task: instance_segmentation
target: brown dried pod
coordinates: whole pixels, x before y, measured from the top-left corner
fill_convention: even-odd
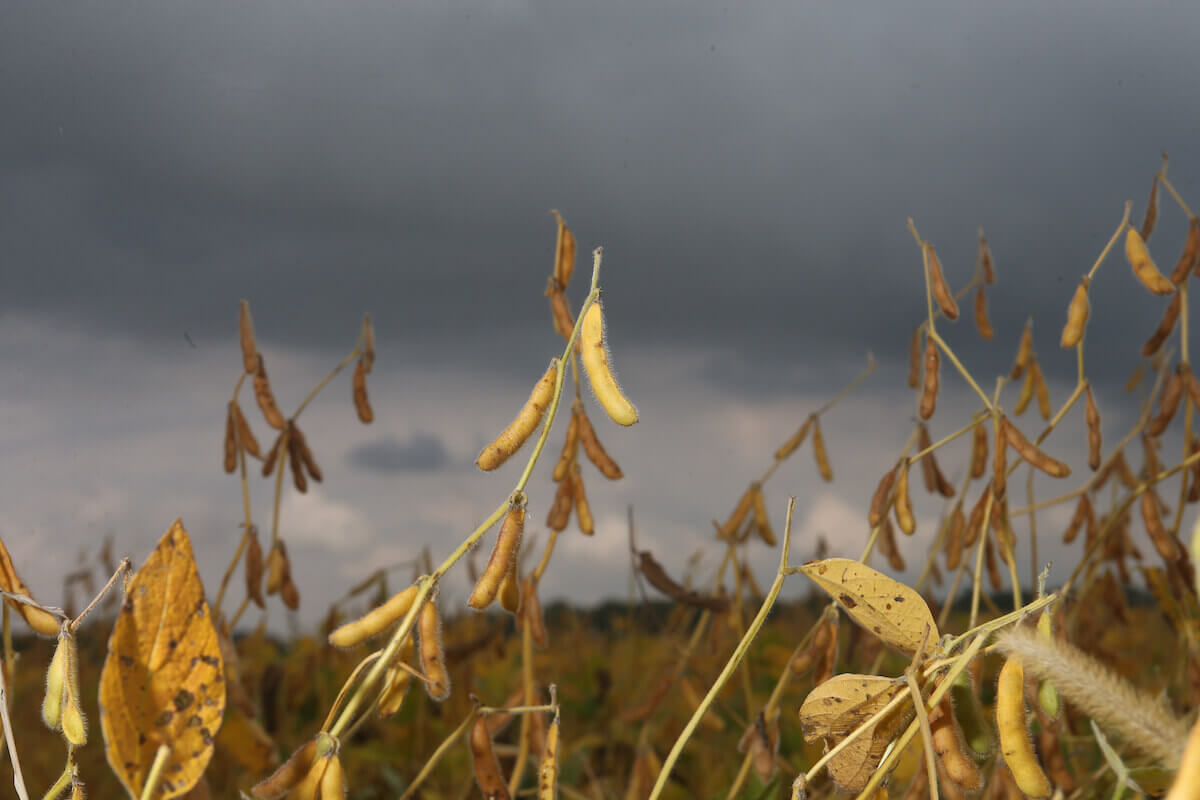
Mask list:
[[[992,488],[989,484],[980,495],[969,516],[967,525],[964,535],[964,548],[973,546],[982,531],[984,519],[988,498],[992,496]]]
[[[237,470],[238,460],[238,455],[233,412],[234,405],[231,401],[228,405],[223,446],[223,468],[226,473],[232,473]]]
[[[550,303],[554,328],[564,339],[569,340],[575,326],[575,321],[569,307],[565,293],[558,289],[548,289],[547,293]],[[579,347],[578,340],[575,346]]]
[[[719,526],[719,538],[729,539],[735,536],[742,526],[743,521],[752,509],[756,493],[759,489],[759,485],[756,481],[748,487],[739,500],[737,505],[727,520]]]
[[[481,714],[474,721],[469,739],[469,746],[472,757],[473,768],[476,781],[484,798],[488,800],[511,800],[507,785],[501,773],[499,763],[493,748],[491,736],[488,731],[487,718]]]
[[[307,479],[301,457],[295,436],[288,436],[288,451],[289,461],[293,477],[294,485],[297,491],[303,494],[307,492]]]
[[[1147,423],[1146,433],[1151,436],[1159,436],[1165,431],[1174,417],[1183,393],[1184,383],[1180,370],[1178,368],[1167,381],[1160,399],[1158,414]]]
[[[954,296],[948,285],[944,276],[940,261],[932,244],[925,242],[924,247],[931,285],[933,294],[944,316],[951,321],[958,319],[959,311]]]
[[[1039,750],[1042,756],[1046,772],[1052,783],[1065,794],[1071,793],[1076,787],[1076,782],[1068,767],[1066,758],[1059,740],[1057,729],[1061,723],[1056,723],[1039,711],[1039,717],[1041,722],[1039,734]]]
[[[522,613],[525,624],[529,624],[533,642],[541,649],[545,649],[548,645],[548,638],[545,626],[543,612],[537,592],[537,587],[532,577],[528,577],[522,583]]]
[[[239,310],[239,333],[244,369],[247,374],[255,374],[258,369],[259,355],[257,349],[254,328],[248,301],[241,299]]]
[[[947,533],[945,549],[945,555],[946,569],[951,570],[956,569],[960,562],[965,542],[964,538],[966,523],[961,501],[955,507],[951,516]]]
[[[934,414],[939,384],[939,371],[940,357],[938,349],[932,337],[927,337],[924,361],[924,379],[919,408],[919,416],[926,421]]]
[[[1020,378],[1033,356],[1032,323],[1031,317],[1027,321],[1022,333],[1014,366],[1009,377],[1013,380]]]
[[[364,361],[360,359],[356,365],[352,380],[352,389],[353,401],[358,417],[363,424],[369,424],[374,420],[373,410],[369,402],[366,383],[366,370]]]
[[[993,258],[986,240],[982,226],[978,230],[979,250],[979,254],[978,261],[984,275],[984,279],[987,284],[991,285],[995,283],[995,274]]]
[[[900,572],[906,571],[906,563],[897,545],[893,528],[889,519],[885,519],[881,527],[877,541],[881,553],[886,558],[893,569]]]
[[[976,292],[974,302],[974,320],[978,331],[981,337],[986,340],[991,340],[994,336],[994,330],[987,312],[987,300],[983,284],[980,284]]]
[[[446,700],[450,693],[450,676],[447,669],[442,641],[442,626],[436,603],[436,596],[431,596],[422,608],[418,616],[419,650],[421,668],[426,678],[425,687],[430,698],[436,701]]]
[[[245,567],[245,578],[248,597],[260,608],[265,608],[265,600],[263,596],[264,559],[262,549],[257,536],[257,531],[252,525],[248,537]]]
[[[1038,403],[1039,413],[1044,421],[1048,421],[1052,414],[1052,410],[1048,387],[1039,362],[1035,359],[1030,367],[1031,372],[1034,376],[1035,384],[1035,391]]]
[[[564,531],[569,522],[570,515],[573,505],[573,482],[569,475],[559,482],[554,499],[547,517],[546,526],[552,530],[558,532]]]
[[[1071,519],[1062,539],[1064,544],[1068,544],[1074,541],[1083,525],[1093,513],[1090,501],[1086,493],[1081,495]]]
[[[925,490],[930,493],[937,491],[938,482],[935,474],[937,468],[932,450],[920,458],[920,463]],[[932,447],[933,442],[926,425],[922,422],[918,424],[917,448],[919,452],[924,452]]]
[[[1141,381],[1144,375],[1145,367],[1145,362],[1139,362],[1125,384],[1124,389],[1126,393],[1132,393]],[[1174,297],[1179,298],[1178,294]]]
[[[996,502],[1002,501],[1006,495],[1007,481],[1007,467],[1006,444],[1002,425],[996,429],[993,453],[993,469],[992,492]]]
[[[702,595],[683,586],[670,577],[663,567],[654,557],[650,551],[638,551],[638,570],[654,588],[671,598],[683,604],[720,613],[727,611],[731,603],[728,597],[718,595],[710,596]]]
[[[984,552],[985,558],[985,566],[987,570],[989,581],[993,591],[999,591],[1004,583],[999,568],[998,561],[996,556],[993,538],[989,536],[985,536]]]
[[[488,562],[476,583],[467,603],[469,607],[479,610],[487,608],[495,599],[505,578],[513,569],[520,546],[524,528],[527,498],[523,493],[518,493],[511,499],[509,509],[502,523]]]
[[[313,455],[301,430],[295,422],[289,422],[290,430],[290,439],[298,454],[300,461],[308,475],[318,482],[323,482],[323,474],[317,464]]]
[[[833,478],[833,473],[828,454],[821,430],[819,419],[813,421],[812,438],[814,457],[821,478],[826,482],[832,482]]]
[[[572,499],[575,508],[577,519],[581,532],[590,536],[594,534],[594,522],[586,495],[579,465],[577,463],[572,465],[570,478]]]
[[[906,458],[900,465],[896,483],[894,502],[894,511],[897,522],[902,532],[908,535],[913,535],[916,528],[915,518],[913,512],[908,484],[909,463]]]
[[[370,313],[364,313],[361,330],[362,344],[362,354],[360,360],[362,362],[364,371],[367,375],[372,371],[375,358],[375,335],[371,318]]]
[[[1157,173],[1152,180],[1152,185],[1142,225],[1139,231],[1140,238],[1147,243],[1155,228],[1158,217],[1159,201],[1159,178]]]
[[[286,421],[276,404],[265,368],[265,360],[259,354],[257,368],[253,380],[256,399],[265,420],[272,427],[281,431],[285,427]]]
[[[767,512],[764,495],[760,488],[755,494],[754,503],[754,517],[755,525],[762,539],[767,546],[772,547],[776,546],[777,541],[769,520],[769,516]]]
[[[921,340],[922,329],[919,325],[914,331],[910,342],[909,357],[909,370],[907,380],[908,386],[915,389],[919,385],[921,370],[921,351],[922,353]]]
[[[1162,471],[1160,461],[1158,457],[1157,448],[1159,442],[1156,438],[1143,434],[1142,439],[1144,454],[1143,470],[1148,478],[1156,475]],[[1165,504],[1160,504],[1165,509]]]
[[[581,404],[578,408],[578,437],[586,455],[605,477],[611,480],[619,479],[624,476],[621,469],[603,447]]]
[[[1062,348],[1075,348],[1082,339],[1087,323],[1089,312],[1089,303],[1088,292],[1090,281],[1089,277],[1085,275],[1077,287],[1068,308],[1067,319],[1063,329],[1060,343]]]
[[[1013,410],[1014,416],[1021,416],[1025,412],[1033,398],[1036,384],[1036,362],[1025,372],[1025,376],[1019,396]]]
[[[262,472],[263,477],[267,477],[273,474],[275,466],[279,459],[280,452],[283,446],[286,433],[282,431],[276,438],[271,448],[267,453],[263,463]]]
[[[791,455],[804,441],[816,417],[815,415],[810,414],[794,434],[789,439],[789,440],[779,447],[775,453],[775,459],[779,461],[784,459]]]
[[[982,478],[986,471],[988,448],[988,439],[986,425],[986,418],[979,421],[974,428],[971,455],[971,467],[970,474],[973,479]]]
[[[1148,488],[1140,498],[1141,513],[1147,532],[1160,556],[1166,561],[1174,561],[1180,558],[1182,553],[1175,539],[1166,529],[1159,514],[1159,498],[1153,488]]]
[[[556,246],[556,255],[553,276],[559,287],[565,289],[573,272],[576,255],[576,240],[557,210],[553,212],[558,224],[558,232]]]
[[[293,581],[289,572],[280,590],[280,597],[286,607],[293,611],[298,610],[300,603],[300,595],[297,587]]]
[[[569,473],[570,465],[574,462],[577,455],[579,440],[579,417],[582,409],[573,408],[560,457],[553,470],[552,479],[557,483],[562,481]]]
[[[1086,388],[1086,396],[1085,419],[1088,431],[1089,467],[1094,471],[1098,469],[1101,463],[1102,436],[1100,415],[1095,403],[1090,383]]]
[[[1188,363],[1182,361],[1178,367],[1183,383],[1184,387],[1191,401],[1193,408],[1200,409],[1200,382],[1196,378]]]
[[[869,510],[868,521],[872,528],[878,527],[886,517],[887,508],[891,490],[898,471],[902,467],[898,465],[884,474],[881,478],[872,497]]]
[[[1159,271],[1151,257],[1144,241],[1137,231],[1132,226],[1127,229],[1125,248],[1125,254],[1134,274],[1146,289],[1152,293],[1163,296],[1170,294],[1175,291],[1175,285]]]
[[[498,600],[501,607],[507,612],[515,616],[519,615],[521,608],[520,580],[518,573],[518,559],[514,558],[507,573],[504,577],[499,588]]]
[[[1051,457],[1032,443],[1005,417],[1001,417],[1000,424],[1005,440],[1029,463],[1052,477],[1063,478],[1070,474],[1070,469],[1068,465]]]
[[[1198,263],[1197,258],[1200,254],[1200,218],[1193,216],[1189,220],[1189,228],[1183,251],[1170,277],[1171,282],[1177,286],[1182,284]]]
[[[260,446],[238,404],[235,401],[232,405],[234,420],[238,441],[245,452],[255,457],[260,457]]]
[[[9,606],[18,612],[30,627],[36,632],[45,636],[53,636],[60,634],[61,626],[59,620],[50,613],[32,605],[5,598]],[[0,539],[0,588],[9,593],[23,595],[33,599],[32,592],[17,573],[10,554],[2,539]]]
[[[274,544],[267,558],[267,569],[266,594],[272,595],[280,592],[285,581],[290,574],[290,566],[285,544],[280,538]]]
[[[1200,461],[1195,461],[1190,468],[1191,472],[1191,482],[1186,499],[1187,503],[1194,503],[1200,501]],[[1189,452],[1189,457],[1193,456],[1200,451],[1200,440],[1193,438],[1190,445]]]
[[[252,796],[264,800],[277,800],[282,797],[305,778],[316,756],[316,739],[313,738],[296,750],[282,766],[271,776],[255,785],[251,790]]]
[[[1128,489],[1135,489],[1138,483],[1137,479],[1129,465],[1122,451],[1117,457],[1115,465],[1118,477],[1124,487]]]
[[[1158,353],[1162,345],[1173,331],[1181,310],[1181,294],[1176,293],[1167,306],[1154,332],[1142,347],[1141,354],[1145,357],[1151,357]]]

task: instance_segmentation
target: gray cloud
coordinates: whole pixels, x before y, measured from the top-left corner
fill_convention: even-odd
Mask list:
[[[362,444],[352,449],[347,456],[348,463],[354,467],[386,474],[435,471],[445,467],[449,460],[446,448],[440,437],[419,431],[405,442],[390,436],[386,438]]]

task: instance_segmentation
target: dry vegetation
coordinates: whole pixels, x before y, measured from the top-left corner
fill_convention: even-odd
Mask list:
[[[920,420],[863,505],[867,522],[860,552],[831,554],[823,541],[803,564],[791,554],[793,502],[778,533],[768,512],[783,501],[765,490],[779,465],[808,445],[821,480],[835,480],[820,422],[875,366],[805,417],[713,529],[722,558],[710,573],[661,560],[639,547],[629,511],[630,566],[644,583],[639,601],[591,612],[561,606],[543,609],[537,593],[560,535],[595,534],[584,482],[623,479],[622,469],[600,440],[633,435],[594,420],[634,425],[639,415],[611,374],[599,292],[600,252],[596,250],[587,299],[574,315],[565,294],[575,262],[575,240],[560,216],[554,268],[546,289],[554,329],[565,342],[512,422],[479,456],[478,467],[494,470],[520,451],[527,461],[509,495],[437,565],[427,549],[400,575],[390,568],[368,576],[329,611],[319,636],[270,637],[265,618],[302,602],[291,575],[279,498],[324,477],[299,425],[304,409],[351,364],[351,398],[361,423],[375,419],[366,387],[376,354],[369,317],[349,355],[286,417],[274,397],[246,302],[240,310],[242,365],[226,414],[223,469],[240,478],[244,535],[215,593],[205,593],[183,524],[176,522],[138,569],[103,550],[97,566],[67,576],[68,596],[95,598],[81,613],[38,605],[2,546],[4,782],[20,797],[167,797],[337,798],[520,796],[587,798],[727,797],[1104,797],[1200,794],[1200,735],[1189,733],[1200,696],[1195,545],[1180,530],[1186,506],[1200,500],[1200,440],[1192,433],[1200,387],[1189,366],[1188,277],[1200,271],[1200,224],[1167,179],[1165,157],[1140,227],[1131,225],[1129,204],[1111,239],[1065,302],[1061,345],[1078,353],[1075,389],[1055,407],[1027,325],[1017,340],[1013,369],[987,392],[942,336],[969,294],[978,336],[993,338],[985,293],[998,274],[982,230],[975,273],[955,292],[934,248],[909,222],[923,269],[927,313],[913,332],[909,381]],[[1102,432],[1099,393],[1088,383],[1085,354],[1090,288],[1118,244],[1138,280],[1165,310],[1126,389],[1140,394],[1142,412],[1130,430]],[[1078,556],[1065,583],[1051,593],[1037,569],[1038,513],[1058,505],[1074,509],[1063,538]],[[1149,249],[1164,190],[1189,221],[1182,253],[1168,276],[1159,271]],[[1069,413],[1086,420],[1089,472],[1072,475],[1055,429]],[[962,380],[978,399],[971,419],[945,420],[936,413],[943,384]],[[923,491],[947,503],[930,548],[919,549],[913,497]],[[449,607],[439,596],[439,584],[455,568],[471,572],[470,607]],[[262,542],[248,482],[274,481],[268,538]],[[776,548],[780,567],[764,587],[746,565],[748,548]],[[563,437],[550,488],[531,479],[555,429]],[[811,586],[808,600],[785,609],[775,601],[788,578]],[[868,566],[874,557],[898,569],[924,563],[911,587]],[[230,635],[251,605],[264,610],[257,630],[236,639]],[[468,556],[495,527],[498,532],[482,569]],[[1062,487],[1047,500],[1033,494],[1048,479]],[[249,382],[261,421],[242,407]],[[586,404],[581,377],[587,377],[599,407]],[[263,423],[274,432],[269,447],[258,444]],[[549,508],[544,527],[528,508]],[[938,607],[935,596],[967,599]]]

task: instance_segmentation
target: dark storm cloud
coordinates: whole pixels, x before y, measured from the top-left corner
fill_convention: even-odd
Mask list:
[[[444,468],[449,460],[445,445],[439,437],[425,433],[417,433],[404,442],[390,436],[380,440],[360,445],[349,452],[346,460],[354,467],[384,474],[393,474],[407,472],[428,472]]]
[[[229,338],[236,297],[251,297],[261,330],[288,344],[333,346],[352,336],[361,310],[373,310],[381,332],[408,360],[497,362],[501,355],[545,343],[548,324],[540,291],[553,243],[548,207],[560,207],[580,238],[579,284],[586,280],[588,249],[604,243],[610,321],[624,348],[665,342],[727,347],[752,370],[780,362],[822,374],[822,364],[858,360],[872,348],[884,363],[903,358],[908,332],[923,311],[919,258],[903,222],[909,214],[938,247],[953,282],[965,283],[974,264],[976,225],[986,225],[1002,274],[991,303],[1000,339],[991,350],[962,333],[962,346],[986,365],[1007,361],[1025,315],[1034,313],[1046,359],[1072,286],[1116,225],[1124,199],[1141,201],[1160,149],[1176,154],[1179,189],[1200,198],[1200,155],[1190,148],[1200,119],[1194,103],[1200,72],[1187,32],[1200,23],[1200,10],[1150,14],[1130,5],[1050,7],[1035,3],[946,7],[942,4],[691,6],[684,12],[635,4],[359,4],[214,3],[173,7],[27,6],[10,11],[0,61],[0,95],[14,118],[0,132],[0,244],[11,267],[0,293],[4,307],[64,313],[153,340]],[[1094,288],[1095,319],[1123,317],[1129,325],[1097,327],[1088,343],[1119,356],[1137,352],[1128,330],[1150,330],[1159,307],[1136,289],[1118,255]]]

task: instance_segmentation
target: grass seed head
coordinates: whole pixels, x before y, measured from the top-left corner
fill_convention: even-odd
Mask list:
[[[476,465],[481,469],[488,471],[496,469],[523,445],[541,421],[554,395],[558,374],[558,360],[552,360],[551,364],[534,388],[530,396],[516,417],[509,425],[493,442],[485,447],[476,460]]]

